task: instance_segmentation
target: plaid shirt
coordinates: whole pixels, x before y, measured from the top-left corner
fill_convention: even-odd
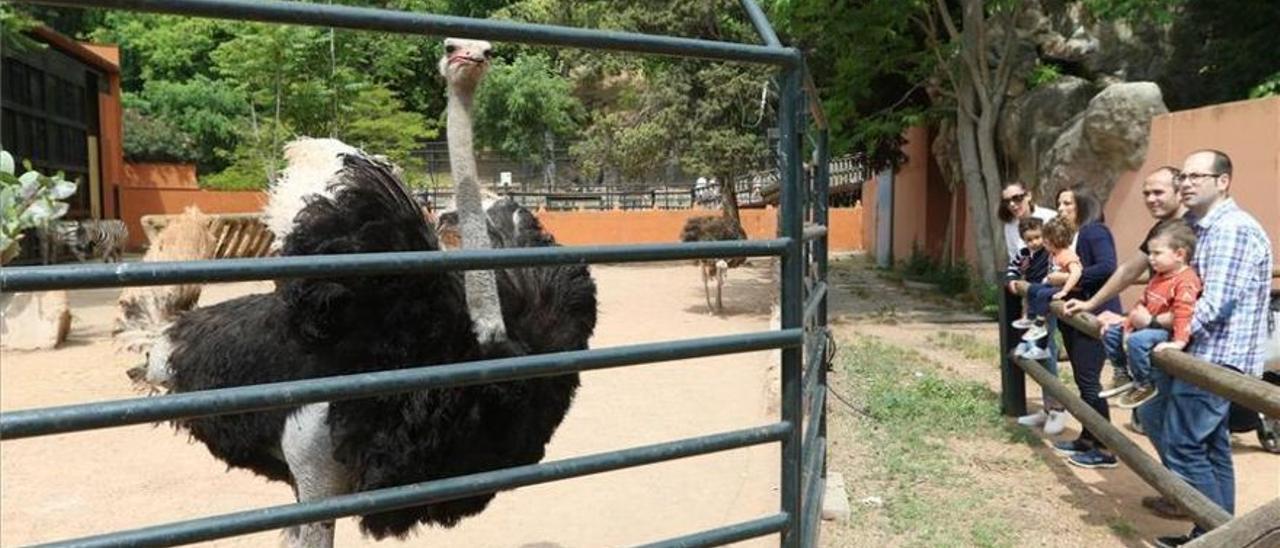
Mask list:
[[[1238,207],[1234,200],[1229,198],[1210,211],[1201,219],[1191,221],[1198,240],[1192,263],[1204,282],[1203,292],[1195,307],[1191,325],[1191,340],[1186,350],[1190,354],[1215,364],[1225,365],[1256,377],[1262,375],[1264,364],[1263,346],[1267,336],[1270,282],[1272,267],[1271,245],[1265,232],[1253,217]]]

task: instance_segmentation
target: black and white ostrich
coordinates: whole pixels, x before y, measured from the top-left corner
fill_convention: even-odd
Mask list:
[[[742,240],[746,239],[746,235],[739,222],[727,216],[701,216],[688,219],[681,232],[681,242],[692,242]],[[745,258],[738,257],[727,259],[701,259],[696,261],[701,274],[709,314],[723,313],[722,290],[728,269],[738,267],[745,263]],[[709,283],[713,279],[715,283],[715,303],[713,308]]]
[[[501,338],[481,339],[460,273],[417,273],[391,276],[282,280],[273,293],[247,296],[189,312],[167,329],[149,353],[146,380],[173,393],[510,356],[585,349],[596,324],[596,287],[585,265],[500,270],[494,275],[495,297],[501,299]],[[571,404],[579,382],[577,374],[567,375],[308,405],[299,408],[181,420],[176,423],[226,463],[291,485],[300,502],[537,462]],[[390,166],[332,139],[294,142],[285,153],[289,166],[268,207],[269,222],[283,243],[283,255],[438,250],[437,236]],[[449,526],[484,509],[494,495],[479,496],[362,516],[360,527],[373,538],[402,537],[419,524]],[[497,245],[554,246],[554,239],[515,210],[511,217],[523,222],[488,226]],[[285,534],[289,546],[333,546],[333,521],[293,527]]]

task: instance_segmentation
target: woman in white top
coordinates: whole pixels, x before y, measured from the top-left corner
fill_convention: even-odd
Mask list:
[[[1030,190],[1022,183],[1014,181],[1004,184],[998,216],[1003,223],[1008,259],[1010,264],[1025,245],[1019,230],[1019,221],[1032,215],[1046,222],[1058,215],[1055,210],[1036,205]],[[1065,427],[1067,414],[1059,403],[1044,394],[1044,408],[1040,411],[1019,418],[1018,423],[1027,426],[1044,426],[1046,434],[1055,435],[1062,432]],[[1016,318],[1021,316],[1022,299],[1013,291],[1014,282],[1010,282],[1004,290],[1005,308],[1008,318]],[[1050,336],[1048,346],[1048,358],[1043,364],[1052,374],[1057,375],[1057,346],[1052,334],[1056,325],[1054,318],[1050,317]],[[1005,333],[1003,339],[1005,343],[1004,354],[1008,355],[1021,339],[1022,330],[1014,329],[1007,320],[1000,327]]]

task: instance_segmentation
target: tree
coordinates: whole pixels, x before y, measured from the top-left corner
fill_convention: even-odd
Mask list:
[[[544,164],[544,184],[549,187],[554,186],[554,166],[556,142],[574,134],[583,115],[581,102],[572,95],[572,83],[554,70],[547,56],[535,52],[518,56],[510,63],[497,62],[492,68],[476,96],[476,140],[483,146],[495,149],[512,158]]]

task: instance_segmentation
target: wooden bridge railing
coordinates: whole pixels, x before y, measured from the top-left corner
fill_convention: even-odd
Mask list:
[[[209,214],[214,220],[212,227],[216,243],[216,250],[215,258],[244,258],[263,257],[270,254],[270,249],[274,236],[265,224],[261,213],[240,213],[236,214]],[[141,224],[149,242],[154,242],[157,235],[175,215],[159,214],[161,215],[146,215],[141,218]]]

